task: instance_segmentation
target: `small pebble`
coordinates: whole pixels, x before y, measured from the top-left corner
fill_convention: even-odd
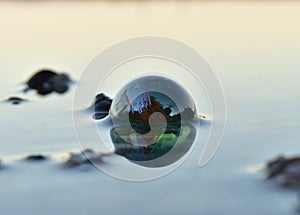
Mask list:
[[[10,103],[14,105],[18,105],[29,100],[18,97],[9,97],[9,98],[5,100],[5,101]]]
[[[30,155],[26,157],[25,160],[32,161],[43,161],[48,159],[49,158],[43,155]]]

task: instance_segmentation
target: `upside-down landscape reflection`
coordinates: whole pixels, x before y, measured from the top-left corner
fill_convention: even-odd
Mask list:
[[[186,91],[186,90],[175,82],[165,77],[155,76],[145,76],[134,80],[125,85],[114,98],[111,108],[111,115],[115,126],[110,131],[112,141],[115,147],[117,153],[136,163],[147,166],[155,167],[168,165],[176,161],[188,152],[194,141],[196,134],[196,130],[192,122],[196,124],[197,118],[195,106],[192,98]]]

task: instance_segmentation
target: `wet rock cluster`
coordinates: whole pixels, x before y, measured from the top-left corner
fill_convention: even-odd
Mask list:
[[[34,74],[26,83],[28,87],[23,91],[26,92],[29,90],[36,90],[37,93],[42,96],[47,95],[53,92],[57,93],[62,94],[68,91],[70,83],[72,83],[71,78],[65,73],[58,73],[48,69],[43,69]]]
[[[298,203],[294,209],[297,214],[300,214],[300,195],[299,191],[300,185],[300,156],[287,157],[287,156],[280,155],[274,159],[267,162],[265,168],[266,176],[266,180],[268,181],[272,181],[279,185],[283,188],[293,192],[297,192],[298,198]]]
[[[67,92],[68,91],[70,86],[73,82],[69,75],[65,73],[58,73],[52,70],[48,69],[42,69],[30,77],[26,83],[24,83],[28,86],[23,90],[23,92],[27,92],[31,90],[35,90],[36,91],[38,95],[44,96],[54,92],[59,94],[63,94]],[[13,105],[18,105],[28,101],[29,100],[18,96],[13,96],[3,100],[3,102],[10,103]]]
[[[68,157],[63,160],[62,167],[65,169],[75,169],[80,168],[86,170],[88,170],[95,165],[102,164],[106,163],[105,162],[103,158],[106,156],[113,154],[111,153],[99,153],[89,149],[84,150],[84,151],[76,153],[69,153]],[[38,163],[48,161],[54,158],[50,155],[38,154],[32,154],[23,158],[22,160],[25,161],[32,163]],[[4,165],[3,164],[3,163],[0,158],[0,169],[2,169]]]
[[[87,149],[79,153],[70,153],[70,155],[67,161],[65,162],[64,167],[69,168],[77,167],[80,166],[85,165],[98,164],[103,162],[103,154],[97,153],[90,149]]]
[[[267,174],[266,178],[269,180],[271,179],[279,181],[279,183],[286,185],[300,185],[300,156],[290,157],[280,156],[268,162],[266,166],[266,170]]]

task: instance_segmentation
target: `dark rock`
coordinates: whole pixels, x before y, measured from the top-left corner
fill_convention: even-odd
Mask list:
[[[70,78],[67,74],[63,73],[59,74],[51,70],[45,69],[38,72],[31,77],[27,82],[27,84],[28,88],[24,90],[24,92],[28,91],[30,89],[36,90],[39,95],[45,95],[49,94],[53,92],[58,92],[56,93],[62,94],[68,91],[69,87],[69,84],[72,82]]]
[[[93,111],[94,113],[93,118],[96,120],[102,119],[106,117],[109,113],[110,107],[112,103],[112,99],[105,95],[106,94],[101,93],[97,95],[93,104],[89,109]]]
[[[61,74],[59,74],[49,79],[48,83],[51,89],[53,89],[53,91],[58,93],[61,94],[62,94],[68,91],[69,87],[69,84],[71,80],[69,76],[67,74],[63,73]]]
[[[27,101],[29,100],[18,97],[10,97],[6,100],[4,101],[9,102],[14,105],[17,105]]]
[[[268,162],[266,166],[267,175],[266,179],[279,179],[281,183],[286,184],[300,184],[300,157],[298,156],[289,158],[284,156],[280,156],[275,159]]]
[[[48,80],[53,77],[57,75],[57,73],[50,70],[45,69],[43,70],[42,70],[33,75],[27,82],[27,84],[28,88],[23,91],[26,91],[32,89],[37,90],[38,94],[43,95],[45,95],[51,93],[52,91],[47,85]]]
[[[98,112],[94,114],[93,117],[95,120],[99,120],[105,118],[108,114],[108,112]]]
[[[98,164],[103,162],[102,157],[103,159],[103,155],[99,153],[94,152],[93,150],[87,149],[82,152],[78,153],[70,153],[70,156],[68,160],[66,161],[65,166],[67,168],[71,168],[80,166],[85,165]]]
[[[43,161],[48,159],[49,158],[43,155],[30,155],[26,157],[25,160],[32,161]]]

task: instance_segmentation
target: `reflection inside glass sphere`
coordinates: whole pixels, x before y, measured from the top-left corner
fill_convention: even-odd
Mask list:
[[[196,134],[196,130],[193,124],[196,120],[196,108],[193,100],[187,91],[176,82],[164,77],[158,76],[147,76],[133,80],[122,88],[117,94],[113,100],[110,111],[114,127],[110,132],[111,138],[116,149],[116,153],[123,156],[132,161],[141,165],[155,167],[168,165],[176,161],[188,152],[194,141]]]
[[[154,127],[162,126],[166,120],[168,126],[169,128],[171,123],[173,127],[178,127],[181,123],[181,119],[179,111],[177,106],[175,102],[171,98],[166,95],[159,92],[149,91],[150,92],[145,92],[136,97],[132,103],[129,110],[129,119],[131,126],[137,133],[142,134],[146,134],[151,131],[150,121]]]

